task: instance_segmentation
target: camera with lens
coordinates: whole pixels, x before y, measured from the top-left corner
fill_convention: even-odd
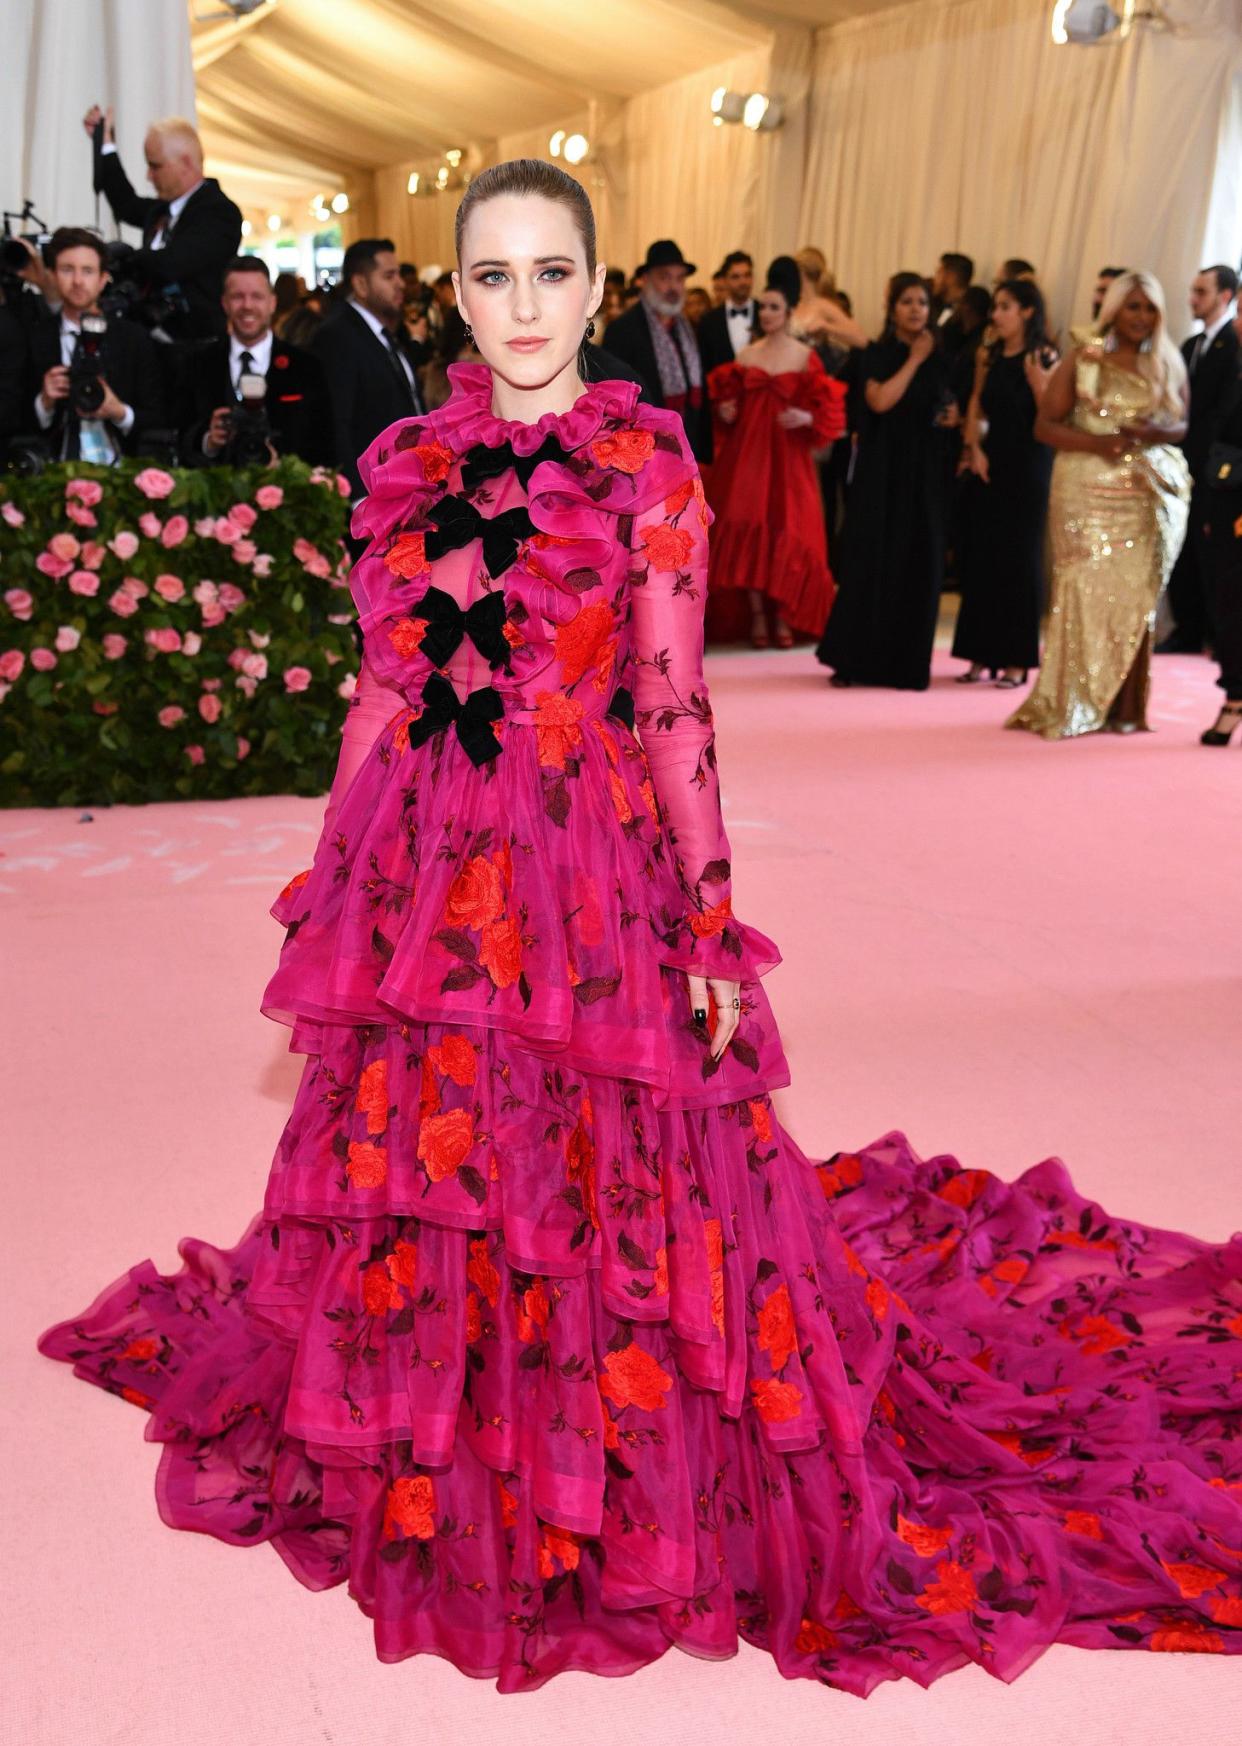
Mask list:
[[[108,325],[107,319],[102,315],[88,313],[82,316],[79,333],[69,365],[69,403],[80,417],[96,416],[105,398],[103,347]]]
[[[137,321],[160,337],[156,330],[167,330],[170,337],[189,307],[187,300],[177,284],[151,285],[139,276],[134,263],[138,252],[131,244],[113,240],[106,245],[106,263],[110,281],[100,300],[100,306],[108,316]]]
[[[238,468],[266,463],[270,458],[271,430],[266,407],[267,378],[256,373],[243,373],[239,381],[239,401],[228,414],[229,436],[222,458],[227,465]]]

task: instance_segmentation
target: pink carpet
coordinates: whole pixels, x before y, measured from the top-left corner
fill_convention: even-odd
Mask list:
[[[0,812],[0,893],[4,922],[6,1212],[3,1463],[7,1511],[0,1675],[12,1696],[5,1737],[34,1746],[352,1742],[549,1741],[572,1719],[575,1737],[642,1746],[685,1738],[875,1746],[992,1746],[1003,1729],[1044,1746],[1212,1746],[1236,1739],[1242,1665],[1206,1657],[1054,1650],[1010,1689],[972,1668],[924,1691],[885,1685],[866,1703],[781,1676],[757,1649],[711,1666],[674,1653],[624,1684],[571,1674],[524,1698],[505,1698],[427,1657],[389,1668],[373,1661],[370,1626],[340,1589],[317,1597],[298,1587],[277,1557],[163,1529],[150,1490],[159,1449],[142,1441],[142,1416],[35,1353],[34,1337],[145,1255],[170,1271],[183,1233],[232,1244],[260,1204],[267,1167],[296,1084],[298,1063],[256,1008],[279,942],[266,908],[287,877],[309,861],[322,806],[281,798],[105,811]],[[953,686],[942,655],[930,695],[830,691],[809,653],[715,656],[710,663],[740,915],[780,941],[787,959],[769,982],[795,1078],[777,1103],[794,1136],[812,1154],[856,1147],[899,1125],[919,1148],[1010,1175],[1054,1152],[1109,1209],[1220,1239],[1242,1225],[1242,937],[1237,904],[1242,747],[1206,752],[1196,741],[1217,703],[1207,662],[1183,657],[1157,661],[1152,736],[1050,745],[999,729],[1013,694]]]

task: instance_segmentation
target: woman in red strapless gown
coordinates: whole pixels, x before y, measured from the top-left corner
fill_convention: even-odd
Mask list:
[[[760,338],[745,348],[734,362],[716,367],[707,379],[716,419],[716,459],[706,491],[715,515],[709,579],[709,628],[723,635],[733,618],[727,609],[739,591],[746,590],[752,615],[751,641],[757,648],[769,645],[768,610],[772,609],[777,646],[792,647],[795,632],[818,637],[826,622],[836,589],[828,565],[824,516],[813,452],[845,432],[845,385],[826,375],[814,351],[789,333],[789,319],[798,299],[799,271],[790,257],[779,257],[772,264],[759,306]]]

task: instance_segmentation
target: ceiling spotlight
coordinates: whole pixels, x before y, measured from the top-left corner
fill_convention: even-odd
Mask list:
[[[564,142],[563,151],[565,159],[570,163],[576,165],[582,162],[588,154],[589,148],[587,137],[580,133],[574,133],[569,135]]]
[[[410,172],[407,182],[407,193],[411,195],[415,195],[419,192],[420,182],[419,172]]]
[[[278,232],[281,230],[283,221],[279,215],[275,214],[270,214],[267,221],[269,229],[274,232]]]
[[[339,215],[348,212],[350,204],[348,194],[344,192],[339,192],[331,200],[331,210]]]
[[[448,164],[454,169],[458,168],[462,160],[464,154],[462,148],[453,148],[445,151],[445,158]]]
[[[559,157],[566,139],[566,130],[559,129],[551,135],[549,142],[549,152],[552,157]]]
[[[435,180],[438,188],[442,190],[447,186],[449,178],[449,170],[447,165],[442,165],[437,171]]]
[[[1128,27],[1134,8],[1134,0],[1122,0],[1121,14],[1103,0],[1057,0],[1052,12],[1051,30],[1052,40],[1058,44],[1074,43],[1088,45],[1100,42],[1120,29]]]
[[[781,100],[759,92],[749,94],[745,101],[742,119],[745,126],[753,131],[773,131],[783,123],[783,104]]]
[[[249,237],[252,233],[253,226],[249,219],[244,219],[241,228],[243,237]]]
[[[710,102],[712,114],[721,122],[736,123],[742,120],[746,102],[745,96],[722,86],[713,91]]]

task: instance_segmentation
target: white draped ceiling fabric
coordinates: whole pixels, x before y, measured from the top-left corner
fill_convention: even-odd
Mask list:
[[[390,234],[404,259],[450,265],[456,193],[410,196],[411,172],[428,182],[454,146],[468,172],[516,154],[547,155],[553,130],[583,131],[592,148],[578,172],[595,200],[604,258],[631,268],[654,237],[673,236],[706,277],[728,247],[748,247],[760,262],[807,241],[822,246],[867,326],[874,326],[887,274],[903,265],[927,269],[946,248],[971,253],[985,279],[1008,253],[1035,261],[1061,327],[1083,316],[1094,270],[1105,262],[1151,266],[1166,283],[1180,331],[1185,329],[1184,282],[1202,262],[1242,255],[1242,0],[1161,0],[1172,30],[1144,26],[1092,48],[1053,46],[1046,0],[645,0],[281,0],[237,20],[209,0],[5,0],[8,52],[0,69],[0,185],[8,208],[29,194],[51,222],[89,219],[94,209],[80,115],[94,98],[117,103],[122,150],[137,180],[145,119],[197,107],[210,167],[260,231],[271,213],[306,232],[315,195],[349,194],[345,235]],[[781,96],[785,124],[770,134],[711,124],[708,98],[717,85]]]

